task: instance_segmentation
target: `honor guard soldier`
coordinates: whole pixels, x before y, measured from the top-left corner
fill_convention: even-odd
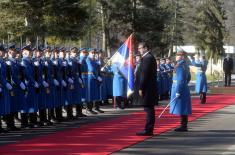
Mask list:
[[[161,96],[160,94],[160,100],[162,100],[167,99],[168,93],[169,92],[168,79],[167,69],[165,63],[166,62],[165,58],[161,58],[160,63],[161,61],[160,68],[162,79],[162,92],[163,92]]]
[[[67,75],[67,62],[65,58],[65,54],[66,50],[64,47],[61,47],[59,51],[58,65],[59,79],[58,77],[60,84],[60,93],[59,97],[60,99],[59,106],[60,107],[56,108],[56,116],[59,122],[63,121],[64,119],[62,113],[63,112],[62,109],[64,105],[65,107],[65,103],[67,99],[67,88],[68,85],[67,78],[68,80]]]
[[[15,49],[15,44],[11,44],[8,49],[8,57],[6,61],[6,76],[7,82],[11,84],[13,88],[11,92],[10,93],[10,115],[9,113],[6,117],[6,121],[8,130],[14,131],[18,131],[19,129],[18,127],[17,129],[14,123],[14,117],[18,115],[19,108],[19,104],[25,104],[20,102],[22,98],[22,102],[25,102],[24,95],[24,91],[20,88],[23,87],[25,90],[25,86],[23,82],[22,84],[19,78],[20,70],[20,64],[16,62],[15,57],[16,52]],[[21,87],[20,86],[21,84]]]
[[[52,120],[50,113],[51,115],[50,111],[53,110],[54,106],[53,101],[53,94],[55,90],[55,86],[53,82],[53,64],[51,60],[50,59],[51,55],[51,51],[50,47],[47,47],[43,49],[42,48],[44,56],[42,60],[42,75],[43,81],[45,81],[42,88],[42,104],[45,106],[39,111],[39,115],[41,110],[40,120],[43,125],[51,125],[54,123],[50,121]],[[47,113],[46,108],[48,111],[48,119],[47,117]]]
[[[69,95],[69,99],[73,106],[74,105],[75,105],[76,113],[76,117],[83,117],[87,116],[83,114],[82,111],[82,93],[81,95],[82,90],[84,87],[84,83],[82,79],[81,72],[81,65],[79,62],[78,54],[78,50],[76,47],[72,47],[70,51],[70,58],[68,64],[68,75],[70,79],[68,80],[72,79],[72,82],[69,88],[70,93]],[[72,110],[71,108],[70,110]]]
[[[3,58],[5,54],[6,50],[3,45],[0,45],[0,133],[4,133],[8,131],[2,128],[1,116],[5,116],[10,113],[10,90],[11,92],[13,88],[12,87],[7,81],[6,78],[6,65],[3,59]]]
[[[176,53],[176,60],[177,64],[175,66],[175,72],[173,78],[173,83],[171,91],[170,114],[180,115],[181,120],[181,124],[180,127],[175,129],[175,131],[183,132],[188,131],[187,125],[188,123],[188,115],[192,114],[191,98],[190,91],[188,85],[188,84],[191,79],[191,77],[189,67],[186,62],[185,60],[186,56],[186,54],[184,51],[180,51]]]
[[[191,64],[197,68],[196,75],[196,88],[195,86],[196,94],[197,92],[200,96],[200,102],[201,104],[205,104],[206,102],[207,85],[207,81],[206,74],[207,66],[208,62],[206,60],[204,55],[202,55],[199,57],[196,53],[195,58],[196,59],[192,59],[190,56],[189,58],[191,62]]]
[[[160,58],[156,58],[157,70],[156,68],[157,76],[157,85],[158,99],[161,99],[159,98],[163,95],[162,82],[162,76],[160,66]]]
[[[38,105],[39,89],[40,91],[39,79],[37,79],[37,78],[39,74],[38,72],[39,62],[32,62],[31,58],[32,56],[32,51],[30,45],[27,45],[22,48],[22,54],[23,56],[22,61],[23,71],[25,75],[26,83],[28,89],[28,93],[26,99],[26,105],[27,103],[26,111],[29,115],[29,123],[30,121],[29,127],[38,127],[37,119]]]
[[[60,90],[61,86],[59,78],[59,66],[58,61],[59,53],[59,49],[60,48],[56,47],[52,50],[53,52],[51,58],[51,60],[53,64],[52,68],[53,72],[52,76],[53,80],[53,85],[52,89],[53,97],[52,102],[53,100],[53,107],[49,112],[49,118],[51,122],[56,123],[57,123],[59,118],[60,120],[62,116],[62,110],[60,106],[61,104],[60,93],[61,95]]]
[[[98,100],[100,106],[102,104],[102,102],[107,104],[108,103],[107,88],[107,75],[105,71],[103,70],[101,70],[101,69],[104,64],[103,57],[102,53],[103,54],[102,50],[100,49],[101,50],[97,50],[96,59],[96,60],[98,67],[98,71],[99,71],[98,75],[102,78],[102,82],[99,86],[100,90],[99,101]]]
[[[99,95],[100,91],[99,86],[102,82],[102,78],[98,75],[99,71],[98,72],[98,67],[97,63],[95,59],[96,49],[92,48],[90,48],[89,51],[89,55],[86,60],[87,66],[87,71],[88,89],[88,98],[87,96],[88,104],[88,109],[91,114],[98,114],[92,110],[93,106],[93,103],[95,103],[95,110],[98,112],[102,113],[104,112],[100,110],[100,107],[99,102],[97,102],[99,99]]]
[[[43,68],[44,64],[42,59],[43,53],[42,55],[43,49],[40,45],[38,48],[35,48],[35,56],[33,60],[33,62],[35,66],[35,74],[38,76],[36,77],[35,75],[35,80],[39,83],[40,86],[38,91],[39,91],[38,99],[39,117],[40,120],[39,125],[42,126],[50,124],[48,120],[47,121],[46,107],[45,96],[48,91],[49,87],[49,83],[45,80],[45,71],[44,73]],[[37,65],[38,62],[38,67]],[[48,100],[50,99],[49,97]]]
[[[87,49],[85,48],[81,48],[79,49],[80,53],[79,62],[81,66],[81,71],[82,79],[84,83],[84,86],[81,91],[82,99],[81,97],[82,103],[86,103],[88,108],[89,105],[88,100],[88,74],[87,75],[88,70],[86,61],[88,54]],[[94,114],[97,112],[91,111],[90,112]]]
[[[113,72],[113,88],[112,93],[113,91],[114,103],[116,107],[120,109],[124,109],[125,108],[124,101],[127,95],[126,93],[127,91],[127,82],[125,78],[121,73],[117,65],[116,64],[112,64],[111,69],[112,74]]]
[[[172,85],[173,81],[172,79],[173,77],[174,66],[173,65],[171,62],[171,59],[170,58],[166,58],[166,64],[165,65],[167,70],[168,78],[168,93],[165,95],[167,95],[167,99],[169,99],[169,97]]]

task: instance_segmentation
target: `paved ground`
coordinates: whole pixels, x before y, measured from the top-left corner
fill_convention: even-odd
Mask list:
[[[235,116],[235,104],[230,106],[213,113],[207,115],[189,124],[189,132],[184,133],[180,133],[172,131],[163,134],[158,136],[155,136],[143,142],[125,149],[112,155],[235,155],[235,122],[234,124]]]

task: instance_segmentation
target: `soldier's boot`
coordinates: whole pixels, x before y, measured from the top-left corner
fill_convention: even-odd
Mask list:
[[[35,128],[39,127],[39,123],[37,121],[37,113],[29,113],[29,127],[31,128]]]
[[[101,110],[100,107],[100,101],[96,101],[98,102],[95,102],[95,110],[100,113],[104,113],[105,112]]]
[[[16,113],[15,111],[14,115],[14,119],[16,123],[20,123],[20,119],[17,111]]]
[[[13,113],[11,114],[6,115],[6,118],[7,130],[14,131],[19,131],[20,129],[15,126],[14,119],[14,114]]]
[[[62,108],[63,107],[57,107],[55,110],[56,115],[56,119],[58,122],[62,122],[64,119],[62,113],[63,113]]]
[[[87,108],[90,114],[96,114],[98,113],[92,110],[93,106],[93,102],[89,102],[88,104],[87,102]]]
[[[186,115],[182,115],[180,116],[181,118],[181,126],[175,129],[176,132],[187,132],[188,130],[187,126],[188,122],[188,116]]]
[[[67,118],[70,119],[74,119],[73,113],[73,109],[72,105],[68,105],[66,108],[67,114]]]
[[[83,108],[82,104],[77,104],[76,107],[76,117],[85,117],[88,116],[82,113],[82,108]]]
[[[2,124],[1,115],[0,118],[0,133],[7,133],[8,131],[2,128]]]
[[[203,93],[200,93],[200,104],[203,104]]]
[[[104,101],[104,105],[109,105],[109,100],[108,99]]]
[[[55,115],[54,108],[50,109],[48,109],[48,116],[49,124],[52,125],[54,123],[58,123],[58,121],[56,119]]]
[[[39,110],[39,115],[40,123],[39,121],[40,126],[42,126],[49,125],[49,121],[47,119],[46,109],[41,109],[43,110]]]
[[[206,102],[206,95],[205,91],[202,95],[202,104],[205,104]]]
[[[29,127],[28,120],[28,114],[26,113],[21,113],[21,128],[25,128]]]

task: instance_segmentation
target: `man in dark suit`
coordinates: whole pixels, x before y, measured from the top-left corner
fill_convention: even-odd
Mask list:
[[[147,115],[146,121],[145,128],[143,131],[136,133],[139,136],[152,136],[153,134],[155,119],[155,114],[154,105],[156,105],[158,101],[157,100],[157,93],[156,74],[156,61],[153,55],[148,50],[146,43],[142,42],[138,44],[138,50],[142,56],[140,69],[141,67],[140,76],[140,83],[139,94],[142,98],[142,102],[144,107],[144,109]]]
[[[230,86],[231,86],[231,75],[233,68],[233,59],[228,55],[227,55],[223,62],[223,70],[225,74],[225,85],[224,85],[225,87]]]

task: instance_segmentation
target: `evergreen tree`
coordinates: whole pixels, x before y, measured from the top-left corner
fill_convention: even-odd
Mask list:
[[[212,58],[216,62],[224,53],[224,47],[223,49],[224,41],[224,36],[226,31],[225,27],[225,23],[226,17],[225,11],[222,6],[224,4],[219,0],[201,0],[196,12],[197,16],[196,17],[196,24],[195,42],[198,47],[199,50],[205,51],[208,57],[208,58]]]

